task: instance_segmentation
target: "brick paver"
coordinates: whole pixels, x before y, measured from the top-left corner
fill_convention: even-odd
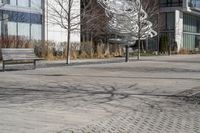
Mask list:
[[[159,112],[155,110],[152,109],[151,111],[147,112],[137,112],[135,111],[123,112],[116,115],[111,118],[98,122],[94,122],[94,124],[90,124],[86,126],[79,129],[68,129],[64,131],[61,132],[64,133],[68,133],[72,132],[81,133],[94,133],[92,132],[99,133],[200,133],[200,113],[190,114],[191,113],[171,112]]]
[[[9,67],[10,71],[0,72],[0,133],[69,133],[73,132],[90,133],[200,133],[200,70],[200,55],[189,55],[191,56],[149,57],[144,57],[142,61],[135,61],[128,63],[119,63],[119,60],[105,64],[97,63],[90,63],[87,66],[87,61],[81,61],[81,65],[75,63],[71,66],[65,66],[63,62],[40,62],[37,70],[23,70],[23,68],[29,68],[29,66],[19,67],[20,71],[13,71],[12,66]]]

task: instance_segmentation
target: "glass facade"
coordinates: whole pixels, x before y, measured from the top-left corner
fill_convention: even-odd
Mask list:
[[[169,41],[173,41],[175,37],[174,33],[175,31],[175,13],[173,12],[165,12],[167,13],[163,13],[164,21],[163,25],[164,23],[163,29],[164,27],[163,31],[165,31],[161,34],[165,34],[168,38],[172,39]]]
[[[165,31],[174,30],[175,28],[175,13],[173,12],[163,12],[165,13],[161,13],[160,16],[160,23],[162,24],[161,27],[163,31]]]
[[[9,47],[13,44],[29,43],[32,41],[40,41],[43,39],[42,36],[42,29],[43,31],[42,24],[42,15],[41,11],[42,5],[42,1],[40,0],[1,0],[1,2],[5,3],[11,6],[16,6],[16,10],[12,11],[13,10],[4,10],[4,8],[0,8],[0,25],[1,41],[3,45],[3,47]],[[34,9],[33,11],[31,10]]]
[[[191,7],[200,8],[200,0],[190,0],[189,3],[190,8]]]
[[[184,14],[184,19],[183,24],[184,22],[183,31],[184,31],[183,36],[183,47],[187,49],[192,50],[196,48],[200,48],[200,18],[196,16],[193,16],[188,14]]]
[[[5,3],[11,5],[11,6],[26,7],[30,7],[36,9],[41,9],[42,7],[42,0],[0,0],[2,2],[0,3]]]
[[[183,2],[183,0],[160,0],[160,6],[163,7],[178,7],[182,6]]]

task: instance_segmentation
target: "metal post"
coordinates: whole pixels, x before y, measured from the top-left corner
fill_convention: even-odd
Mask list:
[[[36,69],[36,60],[34,60],[33,65],[34,63],[34,68],[32,69]]]
[[[125,46],[126,52],[125,62],[129,62],[129,46],[127,45]]]
[[[3,62],[2,66],[3,64],[3,68],[2,69],[4,73],[5,69],[5,62],[3,60],[2,64]]]

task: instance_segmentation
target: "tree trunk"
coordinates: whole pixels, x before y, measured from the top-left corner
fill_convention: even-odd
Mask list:
[[[70,64],[70,47],[71,49],[70,44],[70,34],[71,34],[70,30],[68,30],[67,41],[67,55],[66,64]]]
[[[144,41],[141,41],[141,47],[143,54],[145,50],[144,49]]]
[[[68,3],[69,1],[68,6],[68,29],[67,42],[67,58],[66,56],[67,60],[66,58],[66,64],[70,64],[70,48],[71,50],[70,43],[71,29],[71,2],[73,1],[69,0]]]
[[[129,46],[127,44],[125,47],[126,51],[125,60],[125,62],[129,62]]]
[[[138,16],[138,24],[139,28],[138,35],[138,60],[140,60],[140,51],[141,37],[140,39],[141,33],[140,34],[141,31],[141,24],[140,19],[141,15],[140,17],[142,5],[141,0],[140,0],[140,4]]]

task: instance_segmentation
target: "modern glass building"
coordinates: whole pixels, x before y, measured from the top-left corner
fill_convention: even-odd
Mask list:
[[[160,0],[160,21],[161,29],[160,34],[163,35],[163,34],[167,35],[170,39],[171,43],[176,42],[178,46],[178,51],[182,48],[190,50],[194,50],[196,48],[200,48],[200,0]]]
[[[43,17],[44,7],[43,0],[1,0],[0,3],[0,24],[1,42],[4,47],[17,46],[30,43],[32,41],[40,41],[44,40],[44,22]]]

